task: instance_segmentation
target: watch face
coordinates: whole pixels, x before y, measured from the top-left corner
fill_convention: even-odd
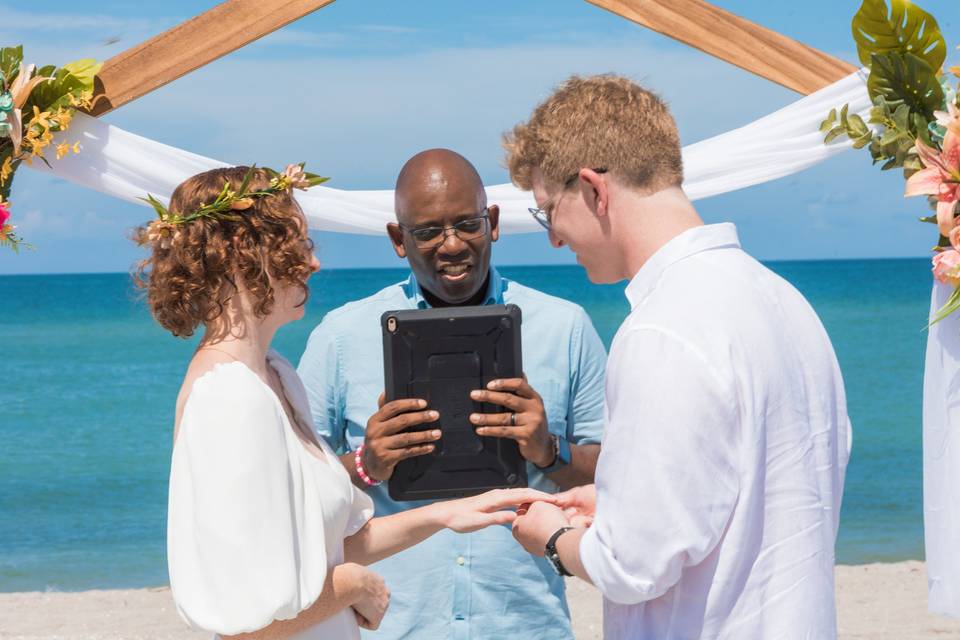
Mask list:
[[[546,555],[553,569],[558,575],[562,576],[566,574],[557,553],[551,553]]]

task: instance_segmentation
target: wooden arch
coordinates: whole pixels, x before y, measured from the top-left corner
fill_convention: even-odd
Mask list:
[[[95,101],[90,114],[99,116],[130,102],[180,77],[329,4],[335,0],[228,0],[207,11],[107,60],[97,77]],[[802,94],[809,94],[854,72],[857,67],[700,0],[586,0],[593,4]]]

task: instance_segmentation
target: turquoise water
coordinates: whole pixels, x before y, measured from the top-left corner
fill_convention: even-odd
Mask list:
[[[173,405],[194,342],[174,339],[155,326],[143,306],[135,302],[126,274],[0,277],[0,591],[136,587],[165,583],[165,505]],[[777,262],[768,265],[795,284],[810,300],[824,322],[836,348],[847,385],[849,410],[854,426],[854,450],[848,473],[838,545],[838,561],[848,563],[923,558],[920,431],[923,353],[930,282],[928,260]],[[531,286],[579,302],[587,309],[607,346],[628,308],[621,286],[591,286],[580,268],[572,267],[504,267],[502,273]],[[344,270],[317,274],[306,320],[284,328],[278,338],[277,348],[296,364],[309,332],[327,310],[403,278],[401,270]]]

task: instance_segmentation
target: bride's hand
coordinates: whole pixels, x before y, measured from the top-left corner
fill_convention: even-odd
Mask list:
[[[351,573],[351,581],[356,594],[356,599],[351,606],[354,612],[359,626],[365,629],[376,630],[379,626],[385,614],[390,602],[390,592],[381,576],[365,567],[354,563],[346,563],[339,566]]]
[[[517,489],[503,489],[493,490],[476,496],[454,500],[442,503],[435,503],[440,512],[443,526],[459,533],[467,533],[479,530],[492,525],[507,525],[512,523],[516,517],[516,513],[508,509],[517,507],[522,504],[538,501],[555,503],[555,496],[534,489],[521,488]]]

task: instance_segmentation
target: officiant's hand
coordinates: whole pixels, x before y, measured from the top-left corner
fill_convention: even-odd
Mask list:
[[[498,405],[506,408],[508,412],[491,414],[472,413],[469,420],[478,427],[475,432],[479,435],[514,439],[518,444],[521,455],[527,460],[540,467],[550,466],[554,461],[554,452],[548,427],[548,422],[542,398],[528,383],[525,377],[519,378],[494,380],[487,384],[487,390],[476,390],[471,392],[471,398],[475,401]]]
[[[377,480],[387,480],[391,477],[396,464],[403,459],[427,454],[434,450],[433,442],[440,439],[441,433],[439,429],[401,433],[407,428],[436,421],[440,414],[435,410],[428,410],[426,401],[421,399],[401,399],[386,403],[384,393],[378,399],[379,410],[368,420],[365,433],[363,464],[368,474]]]

